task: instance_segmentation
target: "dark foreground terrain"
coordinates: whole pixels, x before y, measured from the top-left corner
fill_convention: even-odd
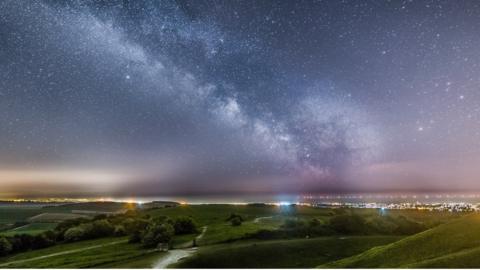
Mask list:
[[[317,208],[294,205],[182,205],[172,204],[138,205],[122,203],[82,203],[56,206],[9,204],[0,206],[0,268],[219,268],[313,268],[317,267],[326,268],[444,267],[480,267],[480,215],[473,213],[459,213],[413,210],[340,209]]]

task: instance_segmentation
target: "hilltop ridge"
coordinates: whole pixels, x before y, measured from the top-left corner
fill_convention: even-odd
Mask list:
[[[464,267],[473,267],[478,268],[480,265],[480,214],[474,213],[469,215],[428,230],[405,238],[396,242],[383,246],[376,247],[357,255],[329,263],[319,266],[321,268],[410,268],[449,267],[461,268]]]

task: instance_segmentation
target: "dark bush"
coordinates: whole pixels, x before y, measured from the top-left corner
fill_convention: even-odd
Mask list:
[[[174,234],[174,228],[170,224],[166,223],[161,224],[155,223],[151,223],[148,227],[142,239],[142,243],[144,247],[148,248],[152,248],[156,247],[160,244],[169,244],[171,241]]]
[[[38,249],[45,248],[51,246],[52,246],[55,244],[54,240],[48,238],[46,234],[43,233],[35,236],[34,237],[32,243],[32,249]]]
[[[0,256],[3,256],[9,254],[12,250],[12,246],[10,242],[4,237],[0,237]]]
[[[242,219],[238,217],[235,217],[231,219],[230,222],[232,226],[240,226],[242,223]]]
[[[230,221],[235,218],[236,218],[240,219],[241,223],[242,221],[243,223],[244,219],[241,215],[234,213],[232,213],[226,220],[226,221]]]
[[[34,237],[30,235],[26,234],[16,234],[18,235],[14,235],[11,239],[10,237],[9,240],[12,245],[12,252],[18,252],[30,250],[32,246],[33,240]]]
[[[112,236],[114,235],[115,227],[106,220],[102,219],[104,220],[97,220],[93,222],[91,227],[90,228],[90,232],[88,233],[91,237],[92,238],[104,237],[108,236]]]
[[[173,227],[174,225],[175,234],[188,234],[195,233],[199,230],[197,230],[197,226],[195,222],[192,218],[188,217],[180,217],[176,219],[175,219],[174,223]]]
[[[149,221],[144,219],[136,218],[128,218],[121,222],[122,227],[123,225],[125,229],[127,234],[137,233],[142,231],[146,230],[147,226],[149,225]]]
[[[85,231],[79,226],[78,227],[74,227],[67,230],[64,234],[64,240],[68,242],[72,242],[81,240],[85,239],[85,235],[86,235]]]
[[[115,226],[114,233],[115,236],[123,236],[127,235],[126,231],[124,226],[120,225],[116,225],[118,226]]]
[[[54,231],[57,233],[57,241],[61,241],[65,240],[64,238],[65,232],[69,229],[80,225],[86,223],[90,222],[92,221],[86,218],[78,218],[76,219],[72,219],[63,221],[57,225],[57,226]]]
[[[131,243],[139,243],[141,242],[143,237],[144,231],[135,231],[131,233],[130,237],[128,242]]]

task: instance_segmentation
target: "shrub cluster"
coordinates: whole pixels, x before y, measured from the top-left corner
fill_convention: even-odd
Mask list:
[[[426,229],[425,225],[411,220],[403,216],[394,217],[390,216],[377,216],[367,219],[362,216],[345,212],[340,212],[331,217],[328,222],[323,223],[319,220],[314,218],[307,221],[293,218],[285,220],[284,224],[278,230],[261,230],[252,234],[247,235],[248,238],[269,239],[276,239],[302,237],[313,237],[333,235],[372,235],[376,234],[399,235],[410,235],[418,233]]]
[[[129,236],[129,242],[141,243],[146,248],[155,248],[161,245],[168,247],[172,239],[175,234],[186,234],[198,232],[196,222],[191,217],[179,217],[174,220],[164,217],[151,218],[147,215],[140,215],[134,211],[130,211],[124,214],[114,215],[110,216],[102,215],[97,216],[92,219],[82,218],[64,221],[58,224],[54,230],[50,230],[34,236],[27,234],[18,234],[11,237],[0,237],[0,256],[20,252],[48,247],[58,243],[71,242],[115,236]]]
[[[244,220],[242,216],[238,214],[233,213],[225,220],[230,222],[232,226],[240,226],[243,222]]]

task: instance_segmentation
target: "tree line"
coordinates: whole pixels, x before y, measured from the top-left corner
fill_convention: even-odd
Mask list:
[[[153,218],[148,215],[141,215],[136,211],[130,210],[125,213],[111,216],[103,215],[96,216],[92,219],[82,218],[66,220],[58,224],[54,230],[49,230],[37,235],[21,234],[17,234],[13,236],[0,236],[0,256],[21,252],[49,247],[61,243],[67,243],[106,237],[121,236],[128,236],[131,243],[140,243],[144,248],[168,247],[171,243],[173,235],[189,234],[198,232],[197,225],[195,221],[190,217],[179,217],[172,219],[163,216]]]

